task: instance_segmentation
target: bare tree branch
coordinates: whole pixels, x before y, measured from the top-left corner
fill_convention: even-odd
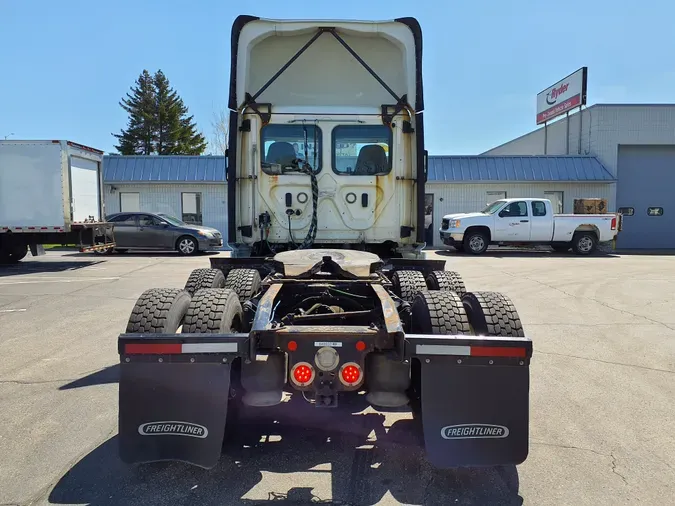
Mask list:
[[[229,121],[227,111],[222,111],[218,112],[214,112],[212,122],[211,120],[212,131],[212,135],[210,143],[210,151],[212,154],[225,155],[228,143],[228,137]]]

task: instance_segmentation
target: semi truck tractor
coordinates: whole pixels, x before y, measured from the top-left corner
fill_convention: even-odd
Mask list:
[[[0,140],[0,264],[11,264],[22,260],[30,250],[34,257],[43,254],[43,244],[78,244],[81,251],[93,251],[114,246],[113,225],[105,222],[103,209],[101,164],[103,152],[80,144],[63,140]]]
[[[240,408],[266,408],[280,403],[289,395],[305,398],[307,409],[350,409],[341,399],[361,394],[374,408],[406,410],[418,421],[429,461],[439,468],[523,463],[528,453],[529,369],[533,349],[511,300],[502,293],[467,290],[459,273],[445,270],[445,261],[424,259],[424,190],[426,175],[421,27],[413,17],[384,21],[288,21],[239,16],[232,26],[229,100],[230,122],[227,177],[230,256],[211,257],[210,266],[194,270],[183,288],[150,288],[141,294],[117,343],[120,359],[119,412],[120,458],[129,463],[176,459],[210,469],[219,462],[224,435],[233,432]]]

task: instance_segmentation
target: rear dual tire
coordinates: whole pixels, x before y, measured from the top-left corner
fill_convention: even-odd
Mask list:
[[[237,293],[241,304],[252,298],[261,290],[261,278],[259,272],[254,269],[233,269],[228,272],[228,274],[225,280],[224,287],[232,290]]]
[[[225,277],[222,271],[217,269],[201,268],[192,271],[185,285],[184,290],[193,295],[201,289],[216,288],[225,288]]]
[[[425,278],[421,272],[410,270],[403,270],[394,272],[391,279],[393,287],[393,292],[402,299],[410,303],[414,302],[416,297],[420,292],[428,290],[454,292],[461,296],[466,292],[464,283],[459,273],[452,271],[433,271]]]
[[[412,305],[411,312],[411,333],[446,335],[468,335],[514,337],[523,337],[524,333],[521,320],[513,303],[507,296],[497,292],[468,292],[461,297],[454,292],[432,291],[423,291],[418,293]]]
[[[126,333],[176,333],[182,323],[191,301],[190,293],[180,289],[156,288],[145,291],[138,299],[133,309],[126,329]]]
[[[426,277],[426,284],[429,290],[434,290],[455,292],[461,297],[466,291],[465,285],[459,273],[452,271],[433,271]]]

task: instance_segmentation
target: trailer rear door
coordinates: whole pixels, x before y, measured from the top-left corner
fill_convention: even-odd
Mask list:
[[[100,221],[100,209],[99,204],[100,200],[99,171],[99,163],[95,161],[82,158],[81,157],[71,156],[70,168],[71,176],[71,197],[73,213],[73,222],[80,222],[93,219],[96,221]]]

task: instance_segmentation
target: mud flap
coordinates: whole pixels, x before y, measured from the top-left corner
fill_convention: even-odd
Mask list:
[[[406,356],[419,359],[421,367],[421,407],[424,438],[428,459],[437,468],[503,465],[523,463],[528,454],[529,397],[529,363],[532,352],[532,342],[526,338],[495,338],[491,337],[406,335]]]
[[[169,460],[184,461],[205,468],[211,468],[216,465],[220,457],[224,435],[230,379],[230,365],[213,363],[192,364],[188,363],[159,363],[137,362],[121,364],[119,391],[119,429],[120,455],[124,462],[133,463]]]

